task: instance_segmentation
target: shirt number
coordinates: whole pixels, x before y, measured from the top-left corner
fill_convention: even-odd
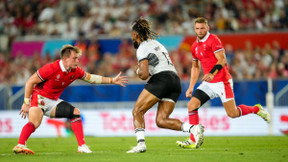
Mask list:
[[[170,65],[174,66],[174,65],[171,60],[167,52],[162,52],[162,53],[165,57],[167,61],[168,65]]]

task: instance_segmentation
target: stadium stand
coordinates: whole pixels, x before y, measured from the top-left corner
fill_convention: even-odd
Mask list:
[[[6,83],[12,85],[23,85],[26,79],[40,67],[45,64],[59,58],[57,54],[52,56],[47,53],[44,57],[33,53],[33,57],[26,57],[20,54],[14,57],[11,51],[14,40],[27,40],[29,41],[43,39],[71,39],[76,40],[75,44],[84,50],[80,65],[86,70],[90,72],[108,76],[114,75],[120,70],[136,80],[132,68],[137,61],[136,60],[133,47],[127,38],[130,32],[130,25],[133,20],[139,16],[148,17],[153,23],[157,32],[161,35],[193,35],[193,19],[199,16],[204,16],[209,20],[211,32],[216,34],[229,33],[258,33],[278,31],[287,32],[288,28],[288,1],[280,0],[267,0],[263,1],[251,0],[223,0],[219,1],[213,0],[190,1],[186,0],[158,0],[154,1],[148,0],[108,0],[104,1],[96,0],[66,0],[62,1],[56,0],[20,0],[16,1],[2,0],[0,4],[0,83]],[[267,44],[263,47],[252,47],[248,42],[245,48],[235,48],[228,44],[225,46],[230,71],[235,80],[240,80],[261,79],[269,77],[274,78],[284,78],[288,76],[288,43],[286,48],[280,47],[279,42],[275,41],[271,44]],[[176,49],[170,51],[171,57],[182,79],[185,80],[189,79],[191,60],[191,55],[189,50]],[[117,54],[105,53],[101,53],[101,46],[96,39],[105,37],[110,38],[123,38]],[[88,39],[93,43],[86,44],[82,42]]]

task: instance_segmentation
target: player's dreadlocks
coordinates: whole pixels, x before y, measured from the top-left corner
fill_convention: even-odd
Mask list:
[[[146,40],[149,39],[153,39],[158,38],[159,34],[151,30],[151,22],[148,20],[141,17],[140,18],[134,21],[132,25],[132,30],[136,31],[140,36],[140,38],[141,42]]]

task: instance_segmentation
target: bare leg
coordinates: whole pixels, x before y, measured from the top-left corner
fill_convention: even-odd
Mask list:
[[[169,129],[176,130],[180,131],[181,129],[182,122],[181,121],[177,119],[169,118],[170,114],[173,112],[175,105],[175,103],[174,102],[164,101],[160,101],[158,107],[157,115],[156,118],[156,122],[157,126],[161,128],[165,128]]]
[[[39,127],[42,121],[43,116],[43,112],[41,108],[37,107],[31,107],[29,111],[29,117],[28,115],[29,122],[33,123],[36,129]]]
[[[190,101],[189,101],[187,105],[188,109],[189,112],[195,110],[200,107],[201,103],[199,99],[195,97],[192,97]]]
[[[153,105],[159,101],[159,99],[149,92],[147,90],[143,89],[137,100],[134,108],[132,114],[133,112],[133,121],[135,130],[135,134],[137,139],[137,146],[126,152],[129,153],[139,153],[146,152],[145,135],[145,124],[144,115]]]
[[[134,126],[135,130],[137,128],[145,128],[145,124],[144,115],[153,105],[159,101],[159,99],[157,98],[145,89],[144,89],[139,96],[137,100],[134,108],[132,113],[133,117]]]
[[[236,106],[235,100],[233,99],[231,100],[230,100],[226,102],[223,103],[223,105],[228,116],[232,118],[236,118],[240,116],[240,113]]]

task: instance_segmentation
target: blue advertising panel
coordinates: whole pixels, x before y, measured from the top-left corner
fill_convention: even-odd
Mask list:
[[[52,58],[53,56],[54,58],[55,54],[59,54],[59,52],[63,45],[69,44],[73,45],[72,43],[74,42],[71,40],[54,40],[52,41],[46,41],[42,50],[41,55],[42,57],[46,57],[45,56],[48,52]]]

